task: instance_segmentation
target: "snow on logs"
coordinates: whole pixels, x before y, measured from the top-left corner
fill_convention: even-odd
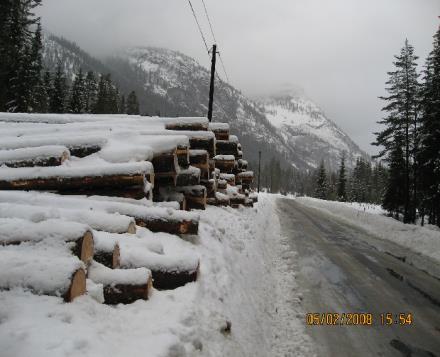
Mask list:
[[[206,208],[207,200],[207,190],[205,186],[199,185],[194,186],[176,187],[176,191],[184,195],[189,209],[199,209],[203,210]]]
[[[119,304],[129,304],[141,299],[144,300],[148,300],[152,290],[152,276],[150,271],[146,268],[128,269],[111,269],[97,262],[93,262],[88,270],[88,276],[94,283],[103,284],[104,300],[106,304],[114,305]]]
[[[51,219],[60,219],[87,224],[93,229],[115,233],[129,233],[134,234],[136,231],[136,223],[134,218],[117,214],[112,214],[84,209],[63,209],[49,206],[9,203],[4,203],[4,200],[0,200],[0,218],[19,218],[35,222],[38,222]],[[0,191],[1,195],[5,192]]]
[[[51,245],[37,243],[36,245],[21,244],[0,247],[0,290],[9,290],[18,287],[31,291],[36,294],[42,294],[62,297],[68,303],[77,297],[86,293],[86,277],[84,264],[76,257],[64,246],[55,244]]]
[[[65,166],[51,167],[25,168],[14,168],[0,167],[0,189],[7,190],[42,190],[73,191],[82,191],[85,189],[89,191],[112,190],[133,188],[145,196],[146,175],[152,174],[153,170],[151,163],[147,162],[141,162],[137,163],[113,164],[103,164],[96,166],[75,166],[69,167]]]
[[[91,228],[84,224],[57,219],[51,219],[35,223],[35,222],[17,218],[0,218],[0,245],[18,245],[22,243],[53,242],[63,242],[67,244],[71,250],[73,254],[86,264],[90,263],[94,256],[94,237]]]
[[[20,203],[35,206],[58,208],[62,214],[66,214],[65,211],[85,212],[86,213],[90,212],[91,216],[96,215],[100,215],[109,216],[109,221],[113,216],[115,220],[129,219],[132,225],[134,220],[137,225],[148,229],[154,232],[162,232],[179,235],[190,234],[198,234],[199,215],[189,212],[180,211],[165,207],[154,207],[137,204],[133,204],[134,200],[126,199],[118,199],[102,197],[96,200],[96,197],[74,196],[64,196],[48,193],[10,191],[0,191],[0,202]],[[88,224],[94,229],[104,231],[116,233],[123,233],[127,232],[132,233],[132,231],[122,230],[115,231],[111,226],[106,229],[95,228],[100,226],[89,218]]]
[[[214,157],[215,165],[215,167],[221,170],[221,172],[227,173],[231,173],[233,170],[235,166],[235,157],[232,155],[218,155]]]
[[[200,177],[204,179],[209,179],[210,166],[209,161],[209,153],[205,150],[190,150],[189,155],[190,161],[190,165],[199,168],[201,172],[201,176]]]
[[[210,123],[209,126],[209,130],[210,130],[214,133],[217,140],[229,140],[230,133],[230,129],[229,124],[225,123]]]
[[[162,246],[158,246],[153,242],[161,240],[159,235],[146,231],[138,237],[126,235],[112,234],[104,232],[95,232],[96,240],[97,250],[106,252],[106,257],[100,256],[95,260],[110,268],[122,268],[126,269],[141,268],[146,268],[151,271],[153,279],[153,286],[157,289],[174,289],[187,283],[195,281],[197,278],[200,264],[199,257],[192,253],[186,253],[182,252],[180,247],[177,254],[164,253]],[[116,246],[118,247],[117,266],[113,260],[114,256],[112,254]]]
[[[65,161],[70,158],[70,151],[64,146],[45,146],[30,148],[24,148],[8,150],[0,150],[0,166],[4,165],[12,168],[42,166],[59,166]]]

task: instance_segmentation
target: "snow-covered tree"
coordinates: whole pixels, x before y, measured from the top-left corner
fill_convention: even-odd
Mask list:
[[[73,113],[84,113],[86,108],[85,89],[85,83],[83,74],[82,69],[80,69],[74,80],[72,85],[69,106],[69,111]]]
[[[66,102],[68,87],[66,81],[65,75],[62,68],[62,64],[59,64],[53,80],[50,97],[50,113],[66,113]]]
[[[347,194],[346,193],[346,181],[347,181],[346,177],[345,156],[345,151],[342,155],[339,170],[337,186],[337,199],[340,201],[345,202]]]

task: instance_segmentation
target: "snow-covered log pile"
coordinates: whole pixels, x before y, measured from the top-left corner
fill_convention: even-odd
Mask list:
[[[252,206],[253,200],[249,197],[253,174],[247,171],[247,163],[243,160],[238,138],[229,134],[229,125],[224,123],[210,123],[204,118],[169,118],[111,115],[45,115],[0,113],[0,260],[12,265],[13,275],[6,265],[0,271],[0,289],[7,290],[20,287],[36,293],[60,296],[69,301],[86,293],[86,278],[95,287],[101,287],[105,302],[110,304],[130,303],[138,299],[148,299],[153,289],[173,289],[197,279],[200,264],[199,257],[174,246],[169,250],[164,250],[161,244],[170,240],[172,236],[198,235],[199,215],[185,210],[204,209],[207,204],[237,207],[241,205]],[[52,284],[44,284],[47,278]],[[27,273],[28,266],[32,273]]]

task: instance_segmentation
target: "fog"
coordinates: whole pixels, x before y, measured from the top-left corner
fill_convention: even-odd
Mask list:
[[[439,24],[440,0],[265,0],[205,0],[212,22],[219,47],[231,83],[250,97],[272,94],[287,86],[301,88],[312,99],[344,130],[365,150],[371,153],[376,150],[368,144],[374,139],[372,132],[378,129],[376,122],[383,115],[380,111],[382,104],[378,97],[384,94],[384,84],[387,78],[386,72],[392,69],[393,56],[399,53],[406,37],[414,47],[422,65],[432,46],[432,37]],[[47,30],[76,42],[93,55],[100,56],[111,54],[121,47],[140,45],[165,47],[177,50],[195,58],[204,66],[209,67],[209,60],[187,0],[43,0],[43,5],[38,11]],[[213,42],[205,16],[201,0],[191,0],[210,46]]]

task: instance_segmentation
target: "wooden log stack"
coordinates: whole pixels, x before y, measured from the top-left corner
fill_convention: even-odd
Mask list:
[[[8,130],[11,134],[0,133],[0,291],[20,286],[35,293],[58,296],[69,302],[87,292],[86,279],[102,285],[105,304],[131,303],[140,299],[147,300],[154,289],[172,289],[197,280],[200,268],[200,259],[188,252],[165,253],[160,241],[170,234],[181,236],[198,234],[199,215],[185,210],[204,210],[207,204],[236,207],[253,205],[258,197],[250,191],[253,175],[247,168],[238,138],[230,133],[229,125],[225,123],[210,123],[204,118],[154,118],[142,121],[128,117],[122,125],[120,118],[110,117],[105,120],[98,116],[25,115],[1,113],[0,122],[16,124]],[[23,270],[22,266],[31,267],[32,274]]]

